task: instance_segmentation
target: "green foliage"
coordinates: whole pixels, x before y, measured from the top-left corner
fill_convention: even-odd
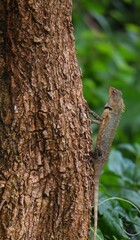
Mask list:
[[[123,144],[119,147],[123,148],[124,156],[120,151],[116,150],[112,150],[110,155],[109,160],[106,165],[100,179],[100,186],[99,203],[104,201],[104,202],[105,203],[99,204],[99,220],[98,222],[101,233],[99,236],[104,235],[106,238],[111,240],[114,237],[119,240],[131,239],[134,240],[139,239],[140,235],[132,236],[140,232],[140,210],[139,211],[133,206],[135,205],[139,210],[140,208],[140,172],[138,168],[140,165],[140,145],[136,144],[132,145],[128,144]],[[115,196],[131,202],[133,204],[129,204],[128,202],[117,200],[112,199],[111,201],[105,201],[105,200],[111,197],[111,196]],[[133,160],[127,157],[128,153],[133,154]],[[127,232],[132,235],[131,237],[125,232]],[[103,237],[100,239],[104,239]]]
[[[140,82],[139,78],[140,72],[140,63],[139,59],[140,53],[140,0],[111,0],[113,1],[105,0],[75,0],[73,3],[73,19],[75,31],[76,45],[79,63],[83,73],[83,84],[85,97],[91,109],[101,115],[105,104],[107,100],[109,86],[114,86],[122,91],[126,107],[121,120],[115,139],[113,147],[118,146],[120,150],[112,150],[109,160],[101,177],[100,191],[99,198],[99,202],[111,197],[116,196],[129,200],[140,209],[140,143],[140,135],[138,130],[140,127],[140,116],[139,112],[140,106]],[[113,200],[104,203],[99,206],[99,225],[98,234],[100,239],[117,240],[129,239],[136,240],[140,239],[140,235],[131,237],[124,230],[132,234],[140,232],[140,215],[133,205],[117,200]],[[94,136],[95,138],[95,129],[93,125]],[[92,236],[92,225],[91,227],[91,238]]]
[[[91,108],[95,111],[99,111],[104,105],[107,99],[107,94],[109,86],[113,86],[121,90],[122,90],[125,102],[126,109],[121,122],[121,129],[123,129],[122,133],[116,136],[123,142],[129,142],[133,143],[133,141],[140,142],[140,136],[137,130],[140,126],[140,116],[138,113],[138,109],[140,109],[140,80],[139,82],[140,66],[139,60],[140,52],[140,22],[139,17],[140,5],[139,1],[125,0],[112,0],[114,1],[104,0],[100,1],[96,0],[85,0],[77,1],[79,0],[73,2],[73,18],[75,30],[76,44],[77,52],[80,66],[81,66],[83,74],[83,78],[84,94]]]

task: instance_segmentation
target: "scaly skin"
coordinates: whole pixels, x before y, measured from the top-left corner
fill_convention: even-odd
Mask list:
[[[99,131],[97,137],[96,146],[93,159],[94,171],[94,240],[96,240],[97,231],[98,213],[98,194],[99,178],[104,165],[109,156],[110,150],[115,134],[117,128],[121,117],[121,115],[124,109],[124,104],[121,91],[118,90],[110,86],[109,91],[109,96],[107,104],[105,106],[102,116],[101,116],[103,120],[99,122],[100,128],[99,126]]]

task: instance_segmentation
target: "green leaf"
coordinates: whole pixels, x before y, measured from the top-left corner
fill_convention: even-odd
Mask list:
[[[118,238],[119,239],[129,239],[123,230],[120,225],[120,219],[118,213],[117,209],[116,211],[116,206],[117,202],[115,200],[113,201],[109,201],[104,203],[100,205],[99,206],[99,215],[100,213],[99,222],[99,226],[102,232],[104,232],[107,236],[109,232],[109,236],[114,236]]]
[[[111,29],[109,23],[104,16],[96,12],[91,12],[91,13],[93,16],[99,23],[104,30],[105,31],[109,33],[111,33]]]
[[[124,144],[119,144],[119,147],[125,149],[134,154],[136,154],[135,148],[134,148],[132,144],[126,143],[122,143]]]
[[[138,192],[131,190],[124,189],[120,191],[120,196],[123,198],[127,199],[133,203],[140,208],[140,191],[136,191]]]
[[[121,152],[120,152],[116,150],[112,150],[109,157],[108,165],[108,169],[113,172],[117,175],[122,176],[124,167],[124,160],[122,156]]]

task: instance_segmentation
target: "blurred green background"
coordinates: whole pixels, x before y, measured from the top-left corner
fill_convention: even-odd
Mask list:
[[[109,160],[104,169],[103,175],[101,177],[99,202],[112,196],[116,196],[130,201],[140,209],[140,118],[140,30],[140,0],[75,0],[73,3],[73,21],[75,32],[76,46],[78,59],[83,75],[83,79],[84,95],[91,109],[101,115],[108,96],[108,88],[112,86],[122,90],[125,104],[125,111],[122,116],[120,124],[116,134]],[[113,200],[105,203],[99,206],[99,239],[121,240],[125,239],[140,240],[140,235],[136,234],[140,231],[140,212],[133,206],[125,202],[118,200]],[[93,126],[93,135],[96,136],[98,127]],[[91,238],[93,233],[93,229],[91,225]],[[125,231],[129,232],[131,235],[127,234]],[[94,220],[92,218],[92,226]]]

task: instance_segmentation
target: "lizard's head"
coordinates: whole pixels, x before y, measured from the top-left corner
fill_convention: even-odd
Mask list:
[[[110,87],[109,90],[109,97],[107,105],[104,107],[110,109],[110,111],[112,110],[116,112],[123,112],[124,110],[124,103],[122,97],[122,92],[119,90],[112,87]]]

